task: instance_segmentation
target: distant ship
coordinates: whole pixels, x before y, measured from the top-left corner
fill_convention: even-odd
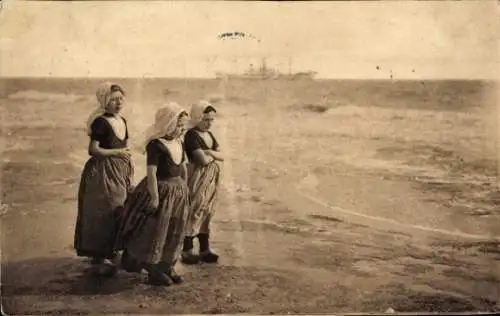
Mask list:
[[[317,74],[317,72],[312,71],[292,73],[290,70],[288,74],[283,73],[276,69],[270,68],[267,67],[265,59],[263,59],[262,64],[258,69],[254,69],[252,64],[243,74],[226,73],[218,72],[216,74],[216,78],[235,79],[257,80],[272,79],[284,79],[288,80],[305,79],[314,79]]]

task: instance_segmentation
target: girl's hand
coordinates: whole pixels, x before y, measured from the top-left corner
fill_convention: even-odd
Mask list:
[[[134,192],[136,187],[134,185],[130,185],[128,188],[127,193],[130,195]]]
[[[159,200],[156,196],[156,198],[152,198],[149,203],[148,208],[147,206],[146,211],[148,214],[152,214],[156,212],[159,206]]]
[[[215,161],[222,161],[224,160],[222,154],[219,152],[215,150],[205,150],[204,152],[206,156],[210,157],[210,160]]]
[[[127,147],[128,148],[119,149],[117,150],[116,155],[117,156],[127,158],[131,158],[131,152],[129,148]]]
[[[204,150],[204,154],[208,156],[213,157],[212,150]]]
[[[205,154],[209,157],[210,163],[216,161],[216,157],[213,150],[205,150]]]

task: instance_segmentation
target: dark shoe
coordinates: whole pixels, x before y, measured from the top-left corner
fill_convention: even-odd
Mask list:
[[[209,250],[199,254],[201,255],[199,257],[199,258],[201,262],[208,263],[217,263],[219,258],[219,256],[211,251]]]
[[[173,282],[171,278],[161,269],[161,264],[154,264],[156,265],[149,264],[145,264],[145,268],[147,271],[149,275],[148,276],[148,283],[152,285],[165,286],[169,286],[173,284]]]
[[[181,257],[181,262],[185,264],[190,265],[198,264],[200,260],[199,256],[195,254],[191,251],[187,252],[182,252]]]
[[[166,273],[158,272],[160,271],[156,271],[154,272],[150,272],[148,278],[148,283],[152,285],[161,286],[169,286],[173,284],[174,282]]]
[[[219,256],[211,251],[210,248],[210,238],[209,234],[204,233],[200,233],[199,235],[198,233],[198,238],[200,246],[200,261],[207,263],[214,263],[218,262],[218,260]]]

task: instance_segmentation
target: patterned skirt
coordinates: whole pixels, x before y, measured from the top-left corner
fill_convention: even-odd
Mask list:
[[[166,180],[158,180],[159,202],[159,208],[153,213],[146,212],[149,207],[151,198],[148,189],[147,178],[143,179],[138,185],[125,204],[118,230],[115,246],[115,250],[125,250],[130,258],[136,262],[150,264],[156,264],[160,263],[171,266],[175,264],[180,254],[184,237],[188,211],[188,193],[186,181],[179,177]]]
[[[133,165],[131,159],[120,157],[91,157],[86,163],[83,170],[79,187],[78,198],[78,208],[74,240],[74,246],[78,256],[95,257],[104,257],[111,258],[113,255],[113,248],[117,224],[117,220],[125,202],[129,191],[132,186],[134,171]]]
[[[215,208],[216,204],[220,179],[220,168],[218,163],[213,162],[205,166],[189,165],[188,176],[188,184],[190,200],[190,208],[186,234],[189,236],[195,236],[200,233],[209,234],[210,232],[210,222],[215,212]]]

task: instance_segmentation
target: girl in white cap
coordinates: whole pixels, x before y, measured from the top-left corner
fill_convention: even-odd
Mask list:
[[[97,108],[90,115],[87,121],[87,130],[90,140],[88,152],[91,157],[86,163],[83,170],[78,195],[78,209],[75,233],[74,246],[78,256],[90,257],[97,273],[102,276],[111,276],[116,273],[115,254],[113,247],[118,213],[122,208],[128,193],[131,190],[134,170],[127,144],[129,136],[126,120],[119,114],[124,105],[124,91],[120,86],[105,81],[99,87],[96,94],[99,104]]]
[[[184,236],[187,217],[188,190],[186,180],[186,158],[183,147],[182,139],[188,120],[188,113],[175,103],[171,103],[157,111],[154,124],[149,128],[144,146],[147,157],[147,175],[138,185],[125,204],[123,215],[117,236],[116,245],[116,250],[124,250],[122,261],[124,268],[130,272],[140,272],[143,267],[148,271],[150,284],[167,286],[176,283],[180,283],[184,280],[175,271],[174,267],[179,257]]]
[[[191,112],[191,119],[189,129],[186,133],[184,140],[186,153],[189,160],[188,184],[190,195],[190,211],[186,231],[186,236],[183,243],[182,262],[188,264],[195,264],[199,262],[212,263],[218,262],[219,256],[210,248],[210,226],[211,220],[215,212],[216,202],[219,187],[221,170],[218,162],[224,160],[218,142],[210,130],[217,113],[216,108],[206,101],[201,101],[197,104],[193,105]],[[197,255],[193,250],[193,238],[198,238],[200,248]]]

